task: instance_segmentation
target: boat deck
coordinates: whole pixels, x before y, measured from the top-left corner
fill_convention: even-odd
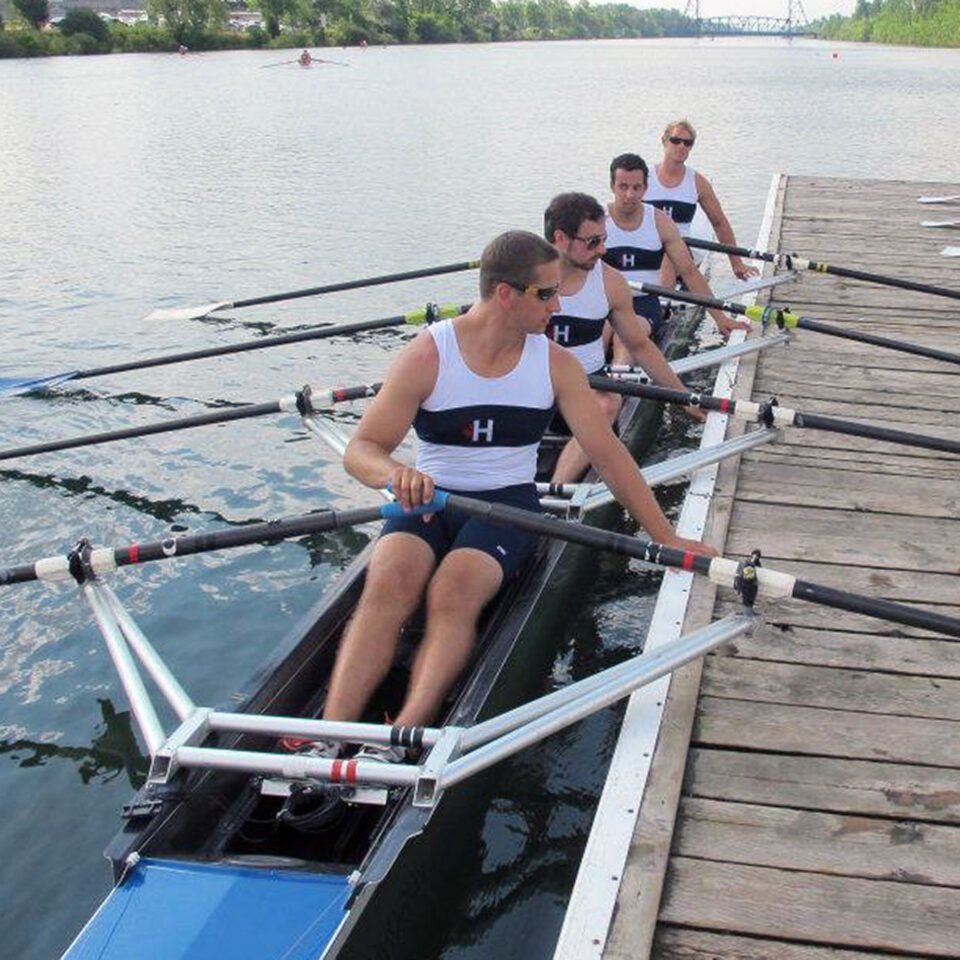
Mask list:
[[[674,674],[648,784],[603,955],[613,960],[650,956],[675,960],[851,960],[960,956],[960,643],[924,632],[796,601],[762,602],[765,622],[752,636]],[[812,431],[795,430],[721,468],[707,537],[731,557],[759,548],[767,565],[817,582],[960,615],[960,457]],[[960,439],[960,367],[800,331],[788,349],[766,351],[738,381],[737,396],[776,397],[787,407]],[[781,181],[770,249],[793,250],[813,259],[960,289],[960,261],[939,256],[950,236],[919,225],[932,214],[959,209],[921,206],[918,195],[958,194],[957,185],[790,177]],[[807,272],[798,283],[773,291],[771,301],[805,315],[960,353],[960,302]],[[731,597],[698,580],[684,628],[691,629],[734,609]]]

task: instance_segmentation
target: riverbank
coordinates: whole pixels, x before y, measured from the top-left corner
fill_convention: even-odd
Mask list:
[[[851,17],[834,16],[820,22],[820,33],[823,39],[897,45],[939,47],[960,47],[960,0],[923,0],[915,5],[900,0],[876,0],[858,3],[858,14]]]

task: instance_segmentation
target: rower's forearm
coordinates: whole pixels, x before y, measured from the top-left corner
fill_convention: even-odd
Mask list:
[[[657,384],[680,390],[687,389],[657,346],[648,339],[643,346],[629,351],[634,363],[642,367],[649,377]]]
[[[646,532],[650,539],[659,542],[670,540],[674,534],[674,529],[662,510],[653,493],[625,448],[621,447],[626,463],[613,463],[602,467],[594,463],[598,470],[617,500],[624,506],[633,518]]]
[[[354,439],[350,441],[344,453],[343,464],[346,471],[361,483],[374,489],[382,489],[388,485],[395,469],[403,465],[378,444],[368,441]]]

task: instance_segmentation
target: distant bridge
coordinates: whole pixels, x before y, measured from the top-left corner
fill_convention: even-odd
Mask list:
[[[725,16],[701,17],[700,0],[687,0],[684,15],[695,21],[697,36],[794,36],[813,35],[801,0],[787,0],[787,16],[783,18],[768,16]]]

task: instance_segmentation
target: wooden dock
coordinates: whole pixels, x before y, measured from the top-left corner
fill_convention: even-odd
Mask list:
[[[603,956],[615,960],[865,960],[869,958],[960,957],[960,641],[795,601],[762,604],[764,623],[752,636],[675,673]],[[960,457],[798,429],[720,469],[707,537],[734,558],[759,548],[767,565],[814,581],[960,616]],[[960,193],[956,184],[785,178],[780,185],[770,249],[792,250],[813,259],[960,289],[960,261],[939,256],[953,234],[921,227],[920,220],[960,215],[960,207],[925,207],[917,196]],[[735,396],[776,397],[787,407],[960,439],[960,367],[800,331],[789,348],[768,351],[742,369]],[[799,283],[774,290],[772,301],[818,319],[960,353],[960,302],[807,272]],[[684,627],[689,630],[734,609],[735,598],[698,580]]]

